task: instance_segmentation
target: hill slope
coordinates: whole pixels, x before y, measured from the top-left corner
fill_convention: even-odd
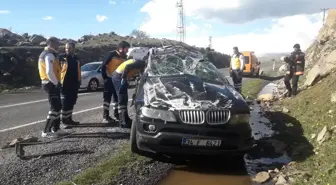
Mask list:
[[[6,85],[23,86],[37,85],[39,84],[39,80],[37,68],[37,58],[46,44],[46,40],[43,36],[37,35],[33,35],[29,36],[28,34],[19,35],[11,32],[5,29],[0,29],[0,83],[0,87]],[[221,68],[225,67],[229,65],[229,56],[215,51],[204,48],[200,48],[188,45],[177,41],[164,39],[150,38],[139,39],[130,36],[122,37],[113,32],[95,35],[85,35],[76,41],[77,45],[76,48],[76,52],[81,60],[82,65],[88,62],[105,60],[109,52],[116,49],[118,43],[123,40],[127,41],[133,45],[131,46],[161,47],[163,42],[164,45],[175,44],[181,44],[187,47],[193,47],[208,56],[209,59],[216,67]],[[60,50],[62,51],[68,39],[60,39],[61,45],[62,43]]]

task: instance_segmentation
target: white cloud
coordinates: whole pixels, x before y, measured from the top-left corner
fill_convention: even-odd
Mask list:
[[[117,3],[115,2],[117,1],[109,0],[109,4],[115,5]]]
[[[99,22],[103,22],[108,19],[108,17],[103,15],[96,15],[96,20]]]
[[[42,18],[44,20],[52,20],[54,18],[51,16],[47,16]]]
[[[274,21],[269,25],[264,25],[263,31],[257,31],[250,33],[227,35],[212,36],[212,47],[218,51],[230,54],[233,46],[238,46],[242,50],[252,50],[259,54],[271,52],[287,52],[292,50],[292,46],[296,43],[300,44],[302,49],[306,49],[317,35],[319,30],[322,25],[322,15],[318,13],[308,15],[300,14],[300,12],[295,15],[291,15],[274,18],[275,17],[269,14],[269,19]],[[157,0],[153,0],[144,5],[140,11],[148,14],[148,19],[138,28],[144,31],[155,37],[163,37],[172,39],[176,39],[176,29],[178,17],[176,5],[176,1]],[[205,1],[197,0],[185,0],[184,7],[187,20],[189,17],[202,19],[203,14],[201,10],[205,10],[219,11],[225,9],[229,10],[238,9],[242,6],[242,2],[246,4],[247,0],[233,0],[228,3],[228,1],[210,0]],[[204,47],[208,47],[210,32],[214,30],[216,25],[207,23],[199,26],[195,21],[187,26],[186,41],[189,44]],[[225,24],[222,22],[218,22],[215,24]]]
[[[8,10],[0,10],[0,14],[9,14],[11,12]]]

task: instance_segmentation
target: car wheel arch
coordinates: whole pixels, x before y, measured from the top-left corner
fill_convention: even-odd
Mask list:
[[[97,87],[96,91],[99,87],[99,83],[100,84],[98,79],[95,77],[94,77],[90,79],[88,83],[88,90],[92,91],[91,86],[92,81],[95,81],[97,83]]]

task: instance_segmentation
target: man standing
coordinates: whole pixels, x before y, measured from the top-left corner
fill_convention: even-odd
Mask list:
[[[123,41],[119,43],[117,50],[111,52],[106,60],[102,65],[102,76],[104,80],[103,107],[103,122],[110,122],[114,119],[115,120],[119,117],[118,112],[118,110],[116,104],[118,101],[118,97],[111,78],[112,77],[112,73],[116,70],[118,66],[126,60],[128,49],[130,48],[130,44],[125,41]],[[114,118],[111,118],[109,114],[111,100],[113,95],[113,100]]]
[[[127,109],[128,99],[128,84],[127,80],[131,79],[131,78],[135,77],[135,75],[143,70],[146,65],[145,59],[146,61],[149,55],[148,49],[147,51],[141,59],[132,59],[132,56],[129,56],[129,59],[123,63],[117,68],[113,74],[112,79],[115,88],[118,95],[118,100],[119,122],[119,126],[122,128],[130,128],[131,126],[131,120],[129,117]]]
[[[78,90],[80,86],[81,79],[80,62],[78,58],[74,52],[75,47],[75,43],[71,42],[67,42],[65,46],[65,54],[60,55],[59,59],[62,67],[61,78],[61,82],[62,86],[61,91],[61,99],[62,107],[61,114],[62,122],[65,129],[69,125],[77,125],[80,123],[73,121],[72,117],[74,105],[75,105],[78,97]]]
[[[295,97],[297,93],[297,92],[299,77],[304,74],[305,62],[305,53],[302,52],[299,44],[295,44],[293,47],[294,50],[290,55],[287,60],[289,64],[287,70],[286,75],[284,81],[287,91],[288,91],[287,96],[288,97]],[[291,87],[290,81],[292,78],[292,85]]]
[[[50,138],[59,136],[60,118],[61,103],[60,96],[60,89],[61,83],[60,85],[61,66],[58,57],[57,50],[59,46],[59,42],[57,38],[52,37],[47,40],[47,47],[45,47],[44,51],[40,54],[38,64],[39,75],[40,75],[42,87],[48,95],[48,97],[50,108],[47,118],[46,122],[46,126],[42,132],[42,137],[46,137]]]
[[[234,88],[240,93],[241,93],[242,85],[242,75],[244,68],[244,58],[243,54],[239,52],[238,47],[233,47],[233,54],[231,58],[231,63],[232,75],[232,79],[234,84]]]

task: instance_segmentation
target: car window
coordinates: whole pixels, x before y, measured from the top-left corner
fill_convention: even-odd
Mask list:
[[[248,56],[244,56],[244,62],[245,64],[249,64],[250,57]]]
[[[101,65],[102,64],[86,64],[82,66],[81,67],[81,71],[93,71],[98,69]]]
[[[159,76],[180,75],[187,74],[196,76],[200,78],[204,81],[207,82],[221,85],[225,85],[229,84],[229,83],[225,76],[210,62],[206,59],[186,57],[183,59],[179,56],[175,54],[169,54],[163,55],[153,56],[148,66],[149,70],[149,76]]]

